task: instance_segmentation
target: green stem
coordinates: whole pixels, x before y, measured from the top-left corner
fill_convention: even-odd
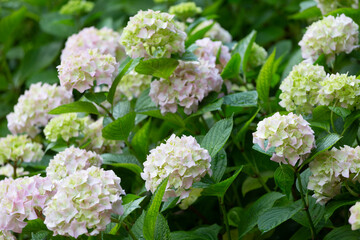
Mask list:
[[[315,239],[316,235],[316,230],[309,211],[309,206],[306,202],[305,197],[303,192],[303,188],[300,174],[299,173],[296,169],[294,169],[299,183],[299,190],[303,204],[310,226],[310,229],[312,237],[313,240]]]
[[[132,231],[128,226],[127,224],[123,223],[122,224],[129,234],[133,240],[138,240],[134,233]]]
[[[203,116],[202,114],[200,117],[200,118],[203,122],[208,132],[209,128],[209,127],[204,117]]]
[[[115,119],[110,111],[105,107],[101,104],[98,104],[98,106],[102,108],[113,121],[115,121]]]
[[[349,186],[347,181],[345,181],[345,185],[346,189],[350,192],[349,193],[355,197],[359,198],[360,195],[350,188],[350,186]]]
[[[334,132],[337,133],[334,122],[333,115],[333,111],[331,111],[331,115],[330,118],[331,122],[331,126]]]
[[[230,226],[229,225],[226,209],[224,203],[224,197],[222,196],[223,197],[218,197],[218,199],[224,220],[225,225],[228,238],[228,240],[231,240]]]

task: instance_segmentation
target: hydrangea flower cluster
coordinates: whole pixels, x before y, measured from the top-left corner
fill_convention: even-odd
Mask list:
[[[112,213],[121,214],[123,212],[121,195],[126,194],[120,185],[120,180],[113,171],[106,171],[97,167],[93,166],[85,170],[78,171],[62,180],[58,186],[55,194],[48,202],[43,211],[47,228],[53,231],[55,235],[71,236],[76,238],[80,235],[85,234],[89,236],[97,235],[101,231],[105,230],[107,224],[111,222],[110,218]]]
[[[179,29],[175,23],[174,19],[174,15],[172,15],[158,11],[149,10],[145,11],[140,10],[135,16],[131,17],[127,25],[123,30],[120,41],[125,48],[127,54],[132,58],[143,57],[146,59],[157,57],[169,57],[173,53],[181,53],[185,52],[185,40],[187,36],[185,32]]]
[[[196,46],[198,46],[199,47],[194,50],[194,53],[197,57],[216,65],[216,68],[221,72],[226,65],[229,60],[230,60],[231,56],[230,52],[228,47],[223,45],[222,42],[218,41],[213,41],[209,38],[202,38],[204,39],[200,39],[195,42]],[[219,50],[220,52],[219,56],[218,57]],[[217,61],[217,57],[218,59],[218,64]]]
[[[15,179],[7,179],[0,181],[0,229],[5,230],[10,230],[14,232],[21,233],[23,228],[28,224],[24,220],[30,220],[37,219],[38,217],[36,212],[43,209],[47,200],[51,197],[51,192],[53,187],[51,182],[48,178],[44,178],[39,176],[35,176],[31,177],[27,177]]]
[[[343,14],[337,17],[331,16],[325,17],[309,26],[307,30],[299,44],[301,46],[302,56],[305,59],[314,63],[320,55],[324,53],[327,58],[327,64],[331,63],[335,58],[335,55],[344,52],[348,54],[358,47],[358,43],[359,27],[352,19]]]
[[[324,15],[339,8],[345,8],[349,7],[352,8],[357,9],[359,5],[358,0],[315,0],[317,3],[318,8],[319,8]]]
[[[99,53],[103,55],[109,54],[114,57],[119,61],[125,56],[125,51],[123,47],[120,43],[120,33],[116,32],[109,28],[105,27],[99,30],[94,27],[91,27],[82,29],[79,33],[71,35],[67,40],[61,55],[61,61],[62,61],[71,56],[78,54],[79,52],[86,51],[90,49],[98,49]]]
[[[158,185],[167,177],[169,177],[168,184],[166,188],[163,200],[165,201],[170,197],[179,197],[179,201],[188,197],[191,191],[192,184],[198,181],[207,174],[212,175],[210,167],[211,158],[207,150],[200,147],[195,138],[191,136],[183,136],[180,138],[173,134],[167,141],[154,149],[151,150],[144,164],[144,172],[140,175],[146,181],[145,184],[146,189],[154,193]]]
[[[62,14],[69,15],[81,15],[81,14],[90,12],[93,8],[94,7],[94,3],[89,1],[79,0],[69,0],[65,5],[64,4],[60,10],[61,15]]]
[[[333,106],[337,106],[352,109],[360,103],[360,80],[355,77],[357,76],[349,76],[346,74],[341,74],[337,73],[333,74],[327,76],[322,82],[320,82],[321,86],[318,97],[318,102],[320,105]]]
[[[0,230],[0,240],[16,240],[15,236],[9,231],[4,231]]]
[[[263,150],[268,151],[270,148],[275,147],[275,151],[270,160],[281,163],[288,164],[293,166],[301,164],[306,156],[311,152],[311,149],[315,147],[315,142],[314,133],[309,124],[302,116],[298,116],[292,113],[281,116],[278,112],[272,116],[265,119],[258,123],[257,130],[253,134],[253,143],[259,145]],[[267,139],[267,145],[264,144]]]
[[[13,166],[11,164],[7,164],[1,167],[0,168],[0,175],[5,176],[9,178],[13,178],[14,170]],[[16,171],[17,176],[22,176],[30,174],[28,173],[30,172],[24,171],[24,168],[18,167],[17,166]]]
[[[178,105],[184,107],[184,112],[189,115],[197,110],[199,102],[212,91],[220,91],[223,81],[215,64],[199,59],[199,62],[187,62],[181,61],[169,79],[162,79],[151,82],[150,97],[160,108],[162,114],[169,112],[175,113],[177,111]]]
[[[197,200],[201,195],[201,192],[204,190],[201,188],[192,188],[190,191],[189,196],[183,199],[182,200],[179,205],[180,208],[184,210],[185,210]]]
[[[4,164],[7,161],[14,161],[33,162],[40,161],[42,158],[44,153],[42,150],[42,145],[33,141],[25,135],[18,135],[20,136],[12,135],[6,135],[8,136],[0,139],[0,164]]]
[[[45,83],[37,83],[31,85],[29,90],[25,91],[25,93],[19,98],[18,102],[14,108],[14,112],[7,115],[8,127],[12,134],[17,134],[26,133],[32,137],[34,137],[40,132],[39,128],[45,126],[52,117],[48,112],[53,109],[61,105],[69,103],[73,100],[72,97],[72,93],[68,91],[63,87],[56,86],[56,84],[52,85]]]
[[[81,170],[85,170],[93,166],[100,167],[102,162],[102,158],[98,154],[94,152],[88,151],[82,149],[76,148],[72,146],[68,148],[54,156],[54,157],[50,162],[46,170],[47,177],[48,177],[53,181],[57,182],[74,173]]]
[[[186,20],[187,19],[201,13],[202,11],[202,10],[199,6],[198,8],[194,2],[184,2],[170,7],[169,9],[169,13],[174,15],[180,19]]]
[[[217,40],[222,42],[225,43],[229,43],[232,41],[232,37],[230,33],[223,28],[221,26],[219,23],[215,22],[212,20],[207,20],[202,22],[194,29],[194,33],[214,23],[214,24],[211,28],[205,35],[205,37],[208,37],[213,40]]]
[[[279,104],[283,107],[288,111],[292,111],[296,110],[302,113],[311,113],[313,107],[317,104],[317,100],[318,92],[321,86],[320,84],[326,77],[326,73],[323,66],[315,65],[315,66],[310,63],[304,61],[299,64],[294,66],[291,71],[289,75],[284,79],[280,86],[282,92],[280,95],[281,100]]]
[[[78,137],[83,130],[84,130],[85,124],[84,118],[78,118],[76,113],[68,113],[66,114],[62,114],[51,119],[44,129],[44,133],[47,140],[54,142],[56,142],[57,141],[59,137],[66,141],[67,141],[71,138],[76,137]]]
[[[352,230],[355,230],[360,229],[360,202],[356,202],[356,204],[351,207],[350,210],[351,216],[350,214],[349,222],[351,225]]]
[[[265,49],[256,43],[254,42],[252,46],[248,61],[248,67],[251,68],[255,68],[260,66],[264,64],[268,55]]]
[[[111,85],[118,73],[119,64],[113,56],[109,54],[102,54],[99,49],[95,48],[82,51],[77,54],[74,54],[65,58],[57,68],[61,85],[70,90],[74,88],[81,92],[91,88],[94,84],[95,79],[97,85],[104,84]]]
[[[134,71],[131,71],[131,72],[125,75],[121,80],[118,86],[116,91],[121,93],[125,95],[126,96],[128,100],[132,100],[134,97],[136,98],[145,90],[150,86],[152,76],[150,75],[146,75],[140,74]]]

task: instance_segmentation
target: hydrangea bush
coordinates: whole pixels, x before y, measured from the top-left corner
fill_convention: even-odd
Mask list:
[[[108,240],[249,239],[360,239],[360,96],[359,18],[358,1],[347,0],[331,1],[206,1],[186,2],[169,0],[105,1],[72,0],[68,1],[52,1],[0,2],[0,25],[0,89],[0,239],[51,239]]]

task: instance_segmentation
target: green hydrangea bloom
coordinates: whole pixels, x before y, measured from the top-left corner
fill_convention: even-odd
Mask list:
[[[131,72],[124,76],[121,80],[117,88],[117,92],[123,93],[127,98],[128,100],[132,100],[134,97],[136,98],[145,90],[150,87],[151,79],[151,75],[146,75],[140,74],[134,71],[131,71]]]
[[[93,8],[94,7],[94,3],[92,2],[81,0],[71,0],[61,7],[63,8],[60,9],[60,13],[66,15],[82,15],[82,14],[90,12]]]
[[[196,201],[201,195],[201,192],[204,190],[201,188],[192,188],[190,191],[189,196],[182,200],[180,204],[179,205],[180,208],[184,210],[186,209]]]
[[[264,64],[266,60],[268,54],[264,48],[255,43],[253,43],[248,61],[248,67],[251,68],[255,68]]]
[[[46,139],[52,142],[56,142],[58,138],[62,138],[63,140],[67,141],[71,138],[76,137],[78,137],[80,134],[84,129],[85,123],[84,118],[78,118],[77,114],[75,113],[69,113],[65,114],[62,114],[50,120],[48,124],[46,126],[44,130],[44,132]]]
[[[194,2],[184,2],[170,7],[169,12],[169,13],[174,15],[180,19],[181,19],[185,20],[198,14],[202,12],[202,10],[199,6],[198,8]]]

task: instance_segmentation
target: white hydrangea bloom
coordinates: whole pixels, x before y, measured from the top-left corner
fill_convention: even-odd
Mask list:
[[[119,61],[125,57],[125,52],[124,48],[120,43],[120,33],[116,32],[109,28],[105,27],[99,30],[94,27],[90,27],[88,28],[83,28],[80,32],[69,37],[66,42],[65,47],[62,51],[61,57],[61,61],[63,61],[67,58],[77,54],[83,51],[87,51],[89,49],[98,49],[99,53],[103,55],[109,54],[114,57]]]
[[[350,216],[349,220],[349,224],[351,224],[351,226],[352,230],[356,230],[360,229],[360,202],[356,202],[356,204],[351,207],[350,210],[351,215]]]
[[[314,133],[309,124],[301,115],[298,116],[292,113],[282,116],[278,112],[272,116],[265,119],[258,123],[256,132],[253,133],[253,143],[259,145],[263,150],[268,151],[271,147],[275,147],[275,151],[270,159],[280,163],[289,164],[293,166],[300,165],[315,146],[315,142]],[[267,139],[267,146],[265,146],[265,142]]]
[[[66,90],[64,87],[56,86],[56,84],[52,85],[45,83],[37,83],[31,85],[29,90],[25,91],[25,93],[19,98],[17,103],[14,108],[14,112],[7,115],[8,127],[12,134],[17,134],[26,133],[32,137],[34,137],[40,132],[39,128],[45,126],[48,122],[53,116],[47,113],[51,110],[61,105],[69,103],[73,101],[71,92]]]
[[[280,86],[282,92],[280,95],[281,100],[279,104],[283,107],[288,111],[292,111],[296,110],[303,113],[311,113],[312,110],[317,103],[317,99],[318,93],[321,87],[320,82],[324,80],[326,76],[326,73],[323,66],[313,65],[305,61],[304,61],[299,64],[294,66],[289,74],[283,81]]]
[[[152,76],[150,75],[146,75],[140,74],[134,71],[131,71],[122,78],[117,88],[116,92],[122,93],[126,96],[128,100],[132,100],[135,96],[136,99],[141,93],[142,92],[148,88],[149,88],[151,82]]]
[[[105,230],[106,226],[110,221],[111,214],[114,213],[121,215],[123,212],[121,195],[126,194],[120,185],[120,178],[116,176],[113,171],[106,171],[97,167],[93,166],[85,170],[78,171],[62,180],[61,184],[58,185],[56,194],[48,201],[43,211],[47,228],[54,232],[54,235],[70,236],[76,238],[83,234],[90,236],[96,235]]]
[[[322,54],[326,55],[328,64],[332,62],[335,58],[335,55],[344,52],[348,54],[358,47],[358,43],[359,27],[352,19],[343,14],[337,17],[335,17],[330,15],[314,23],[307,28],[307,30],[299,44],[301,46],[302,56],[305,59],[311,62],[316,61],[318,57]]]
[[[0,167],[0,175],[1,175],[5,176],[9,178],[13,178],[14,169],[12,165],[11,164],[7,164],[5,165]],[[16,169],[16,174],[18,177],[21,176],[28,175],[29,173],[30,172],[24,171],[24,168],[18,167]]]
[[[165,201],[170,197],[180,197],[179,201],[188,197],[191,191],[192,184],[201,180],[206,174],[213,175],[210,166],[211,158],[207,150],[200,147],[194,137],[190,136],[183,136],[180,138],[173,134],[167,141],[154,149],[151,150],[144,164],[144,171],[140,176],[146,181],[145,184],[146,189],[154,193],[159,184],[167,177],[169,177],[163,200]]]
[[[214,24],[211,28],[205,35],[205,37],[208,37],[214,40],[220,41],[224,43],[229,43],[232,41],[232,37],[230,33],[228,31],[221,27],[221,25],[213,20],[208,20],[201,22],[193,31],[194,33],[214,23]]]
[[[150,97],[159,106],[162,113],[170,112],[174,113],[177,111],[178,105],[184,107],[184,112],[189,115],[190,114],[197,111],[198,105],[211,91],[220,92],[223,81],[218,70],[213,63],[199,59],[199,62],[188,62],[180,61],[180,63],[169,79],[162,79],[151,82]]]
[[[359,5],[358,0],[315,0],[317,3],[318,8],[319,8],[324,15],[339,8],[347,8],[349,7],[357,9]]]
[[[76,172],[81,170],[85,170],[92,166],[100,167],[102,163],[102,158],[98,154],[94,152],[88,151],[71,146],[63,151],[54,156],[54,158],[50,161],[48,166],[46,169],[46,173],[49,178],[53,181],[60,181],[66,177]]]
[[[187,36],[185,32],[179,29],[174,20],[174,16],[167,13],[163,13],[159,11],[154,11],[150,9],[146,11],[140,10],[135,16],[131,17],[127,25],[123,30],[120,42],[125,48],[127,54],[132,58],[143,57],[146,59],[157,57],[169,57],[173,53],[181,53],[185,52],[185,40]]]
[[[346,74],[341,74],[337,73],[328,75],[322,82],[320,82],[321,86],[320,90],[318,94],[318,103],[321,105],[332,106],[336,106],[351,109],[358,106],[360,102],[360,79],[357,79],[356,76],[349,76]]]
[[[20,135],[18,136],[14,135],[7,135],[7,137],[0,138],[0,165],[7,161],[15,161],[32,162],[36,162],[41,160],[43,156],[44,152],[42,150],[42,145],[33,141],[25,135]]]
[[[4,230],[0,230],[0,240],[16,240],[15,236],[9,231]]]

